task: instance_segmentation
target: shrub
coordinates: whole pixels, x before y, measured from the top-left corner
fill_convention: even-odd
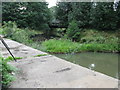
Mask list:
[[[48,40],[42,43],[42,47],[45,49],[43,50],[48,52],[55,53],[64,53],[75,52],[79,49],[77,48],[81,45],[78,43],[76,43],[69,40],[59,39],[61,40],[51,39],[49,40]]]
[[[2,88],[5,88],[9,86],[10,85],[10,81],[11,83],[14,79],[15,80],[14,76],[11,74],[16,71],[16,69],[10,65],[8,63],[7,65],[7,60],[2,57],[0,57],[0,72],[2,73],[2,77],[1,75],[2,79],[1,84],[2,82]]]
[[[42,43],[42,47],[45,49],[43,50],[51,53],[70,53],[74,52],[74,53],[78,52],[87,51],[93,51],[98,52],[96,51],[103,52],[118,52],[120,49],[118,46],[118,44],[104,44],[94,43],[96,42],[92,43],[87,43],[89,44],[86,43],[82,44],[70,41],[71,40],[60,39],[62,40],[49,39],[51,40],[48,40]]]
[[[15,22],[13,22],[9,21],[8,23],[4,22],[3,30],[2,34],[6,37],[11,37],[15,32],[17,28],[17,24],[16,26]]]
[[[28,43],[32,43],[33,41],[30,37],[35,34],[37,33],[31,30],[25,29],[20,29],[16,32],[15,32],[13,36],[11,37],[12,39],[21,43],[28,44]]]
[[[0,28],[0,33],[2,36],[3,32],[3,28]]]
[[[72,20],[72,21],[69,25],[67,31],[67,36],[73,40],[75,40],[75,41],[79,39],[80,35],[80,29],[79,28],[76,20]]]

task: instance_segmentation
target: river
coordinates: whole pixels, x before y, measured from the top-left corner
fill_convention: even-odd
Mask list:
[[[58,57],[74,63],[77,64],[82,65],[80,66],[86,67],[93,70],[103,73],[109,76],[111,76],[115,78],[118,78],[118,54],[116,53],[107,53],[91,52],[83,52],[85,53],[80,53],[76,54],[72,53],[68,54],[53,54]]]

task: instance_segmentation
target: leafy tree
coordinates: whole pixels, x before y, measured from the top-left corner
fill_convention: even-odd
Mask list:
[[[117,3],[116,13],[117,19],[117,28],[120,29],[120,1],[118,2]]]
[[[93,28],[104,30],[115,30],[117,26],[117,21],[116,14],[114,10],[113,5],[115,3],[111,2],[97,2],[94,8],[93,8],[91,13],[92,13],[91,17],[92,21],[92,24]]]
[[[60,21],[61,23],[67,26],[68,26],[69,22],[68,24],[68,15],[71,10],[71,2],[60,2],[57,4],[56,11],[56,19]]]
[[[79,27],[82,28],[87,28],[91,25],[89,25],[90,19],[90,12],[92,4],[93,3],[87,2],[73,2],[75,3],[71,3],[72,7],[72,10],[69,14],[69,22],[73,20],[77,20],[78,22]]]
[[[56,6],[52,6],[54,7],[49,8],[51,13],[52,19],[52,20],[56,20]]]
[[[17,23],[18,27],[25,28],[27,27],[32,29],[41,30],[48,30],[49,28],[48,23],[50,20],[50,12],[49,10],[46,2],[4,2],[3,5],[3,21],[7,21],[5,22],[11,21],[15,21]]]
[[[120,19],[119,15],[120,11],[119,10],[120,5],[118,2],[118,6],[115,12],[114,7],[114,2],[78,2],[80,3],[76,2],[61,2],[57,4],[56,13],[57,16],[56,16],[58,20],[62,21],[61,22],[66,24],[66,25],[73,20],[76,20],[78,23],[79,28],[91,28],[103,30],[117,30],[115,29],[119,28]]]
[[[80,38],[80,30],[78,26],[78,24],[76,20],[72,20],[69,25],[67,31],[67,36],[73,40],[73,41],[76,40],[74,41],[78,40],[79,36]]]

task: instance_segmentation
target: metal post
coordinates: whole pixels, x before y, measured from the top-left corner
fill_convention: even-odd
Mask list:
[[[6,48],[15,61],[17,61],[11,52],[8,46],[2,38],[0,35],[0,39],[3,44]]]

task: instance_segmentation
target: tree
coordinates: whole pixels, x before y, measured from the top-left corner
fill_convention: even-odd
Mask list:
[[[93,28],[103,30],[115,30],[117,26],[117,18],[115,17],[117,17],[113,7],[113,4],[115,3],[111,2],[103,2],[105,3],[101,2],[97,2],[95,6],[93,7],[95,8],[92,8],[91,20]]]
[[[71,3],[69,2],[60,2],[57,4],[56,11],[56,19],[60,21],[60,22],[66,26],[68,26],[69,22],[68,24],[68,15],[71,10]]]
[[[71,22],[73,20],[77,20],[78,22],[79,27],[82,28],[86,28],[90,27],[90,23],[89,25],[90,19],[90,13],[92,5],[92,3],[90,2],[75,2],[70,4],[72,5],[72,10],[69,14],[69,22]]]
[[[116,13],[117,19],[117,28],[120,29],[120,1],[118,2],[117,3]]]
[[[3,21],[7,21],[5,22],[11,21],[15,21],[17,23],[18,27],[23,28],[29,28],[37,30],[47,30],[49,29],[48,22],[49,22],[51,18],[49,9],[48,8],[48,4],[45,2],[6,2],[8,3],[4,2],[3,5]]]
[[[67,31],[67,36],[73,40],[73,41],[77,41],[79,39],[80,35],[80,30],[78,26],[78,24],[76,20],[72,20],[69,24]]]

